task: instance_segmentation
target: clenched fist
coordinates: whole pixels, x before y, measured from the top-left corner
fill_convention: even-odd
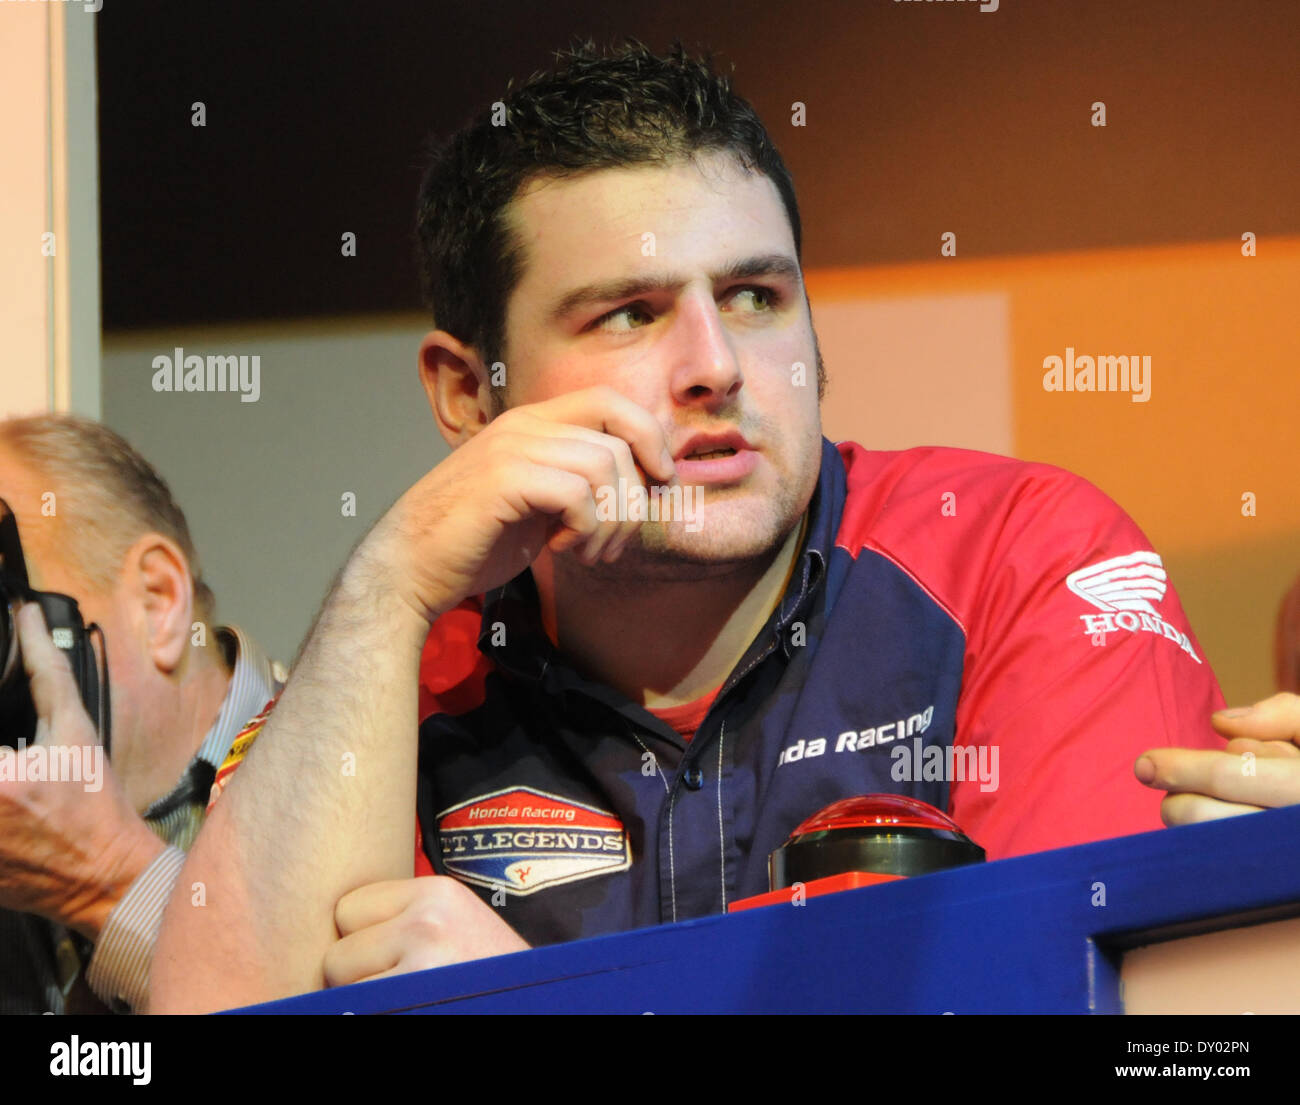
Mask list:
[[[336,906],[335,919],[341,939],[327,951],[323,967],[326,984],[333,987],[528,949],[528,945],[466,885],[448,876],[424,876],[407,879],[381,882],[364,886],[344,896]]]

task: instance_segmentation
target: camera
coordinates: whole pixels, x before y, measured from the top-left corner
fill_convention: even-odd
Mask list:
[[[95,725],[107,755],[110,741],[110,712],[107,658],[102,629],[97,625],[85,626],[76,600],[60,593],[36,591],[30,587],[16,520],[7,503],[0,499],[0,745],[18,748],[34,742],[37,717],[21,655],[15,618],[19,603],[27,601],[39,604],[54,644],[67,656],[85,709]],[[99,657],[92,646],[91,634],[100,635]]]

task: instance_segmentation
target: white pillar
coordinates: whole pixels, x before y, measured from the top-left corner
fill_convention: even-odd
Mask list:
[[[57,1],[42,3],[0,3],[0,334],[0,416],[43,411],[72,411],[96,418],[100,413],[100,320],[95,25],[98,3]]]

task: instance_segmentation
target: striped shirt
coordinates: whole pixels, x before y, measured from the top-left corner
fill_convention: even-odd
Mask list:
[[[143,1004],[147,995],[152,952],[166,905],[186,855],[201,826],[212,779],[239,731],[280,690],[286,677],[283,667],[271,661],[256,643],[235,627],[219,627],[215,632],[233,671],[219,714],[175,788],[144,811],[143,820],[168,846],[136,879],[108,916],[83,977],[93,994],[115,1011],[126,1012]],[[84,938],[40,917],[0,911],[0,950],[4,978],[0,980],[0,1012],[69,1012],[67,998],[77,982],[89,948]]]

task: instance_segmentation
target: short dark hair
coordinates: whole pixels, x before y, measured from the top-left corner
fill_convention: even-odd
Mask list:
[[[763,173],[773,182],[786,209],[797,257],[801,261],[801,225],[792,177],[752,105],[732,91],[729,75],[716,73],[710,53],[699,61],[688,56],[680,42],[674,42],[667,57],[659,57],[634,37],[605,56],[590,39],[557,53],[555,70],[535,73],[516,89],[512,77],[500,106],[490,107],[449,138],[432,144],[417,208],[418,264],[425,301],[437,326],[477,349],[488,364],[503,359],[505,339],[506,305],[523,274],[524,248],[505,221],[505,210],[522,187],[539,176],[576,176],[592,170],[643,164],[667,164],[703,152],[728,151],[748,170]]]

